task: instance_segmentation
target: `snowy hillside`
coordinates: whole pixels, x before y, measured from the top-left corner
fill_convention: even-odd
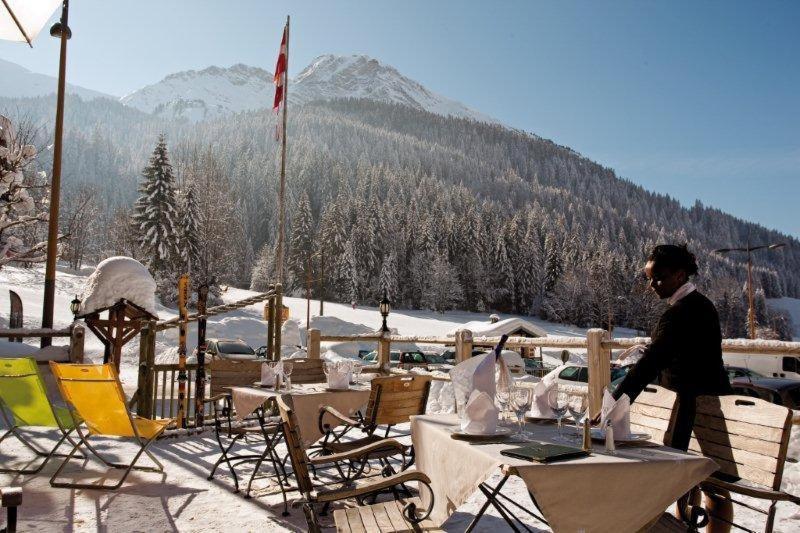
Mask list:
[[[237,112],[271,107],[274,95],[273,74],[263,69],[238,64],[228,68],[210,67],[200,71],[190,70],[169,75],[161,81],[130,93],[120,100],[123,104],[164,117],[182,117],[195,121],[218,117]],[[473,119],[486,122],[497,121],[455,101],[433,93],[417,82],[402,75],[396,69],[366,56],[344,56],[324,55],[317,58],[289,84],[289,101],[302,104],[314,100],[349,97],[370,99],[388,103],[396,103],[442,115]]]
[[[0,97],[31,97],[42,96],[55,93],[57,89],[57,78],[52,76],[32,72],[17,64],[0,59]],[[68,84],[67,89],[68,93],[77,95],[84,99],[91,99],[103,97],[116,99],[116,97],[74,85]]]

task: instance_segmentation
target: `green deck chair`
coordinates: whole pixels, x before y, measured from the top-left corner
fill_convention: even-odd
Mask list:
[[[0,438],[0,442],[12,435],[38,456],[46,458],[35,468],[12,469],[0,468],[1,473],[30,474],[38,473],[52,457],[66,457],[66,454],[55,454],[61,444],[66,440],[75,445],[69,435],[75,428],[75,422],[66,408],[52,405],[47,395],[45,386],[35,360],[31,358],[0,358],[0,413],[7,430]],[[19,430],[27,427],[42,427],[58,429],[62,436],[50,451],[42,450]]]

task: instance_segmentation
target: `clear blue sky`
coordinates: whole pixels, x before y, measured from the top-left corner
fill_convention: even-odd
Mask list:
[[[69,82],[120,96],[175,71],[243,63],[273,69],[285,14],[292,14],[290,74],[296,74],[320,53],[369,54],[430,88],[517,127],[573,148],[651,190],[668,193],[689,206],[696,200],[800,237],[800,2],[691,1],[633,2],[505,1],[329,1],[309,2],[140,0],[136,2],[72,0]],[[26,46],[0,42],[0,56],[35,71],[56,74],[57,42],[43,33],[31,51]]]

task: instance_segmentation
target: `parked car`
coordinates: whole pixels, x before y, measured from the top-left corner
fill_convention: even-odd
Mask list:
[[[255,350],[256,356],[260,358],[266,358],[267,354],[267,347],[266,345],[262,345]]]
[[[792,379],[763,377],[754,379],[742,378],[734,379],[731,384],[735,394],[763,399],[772,403],[794,409],[800,408],[800,381]]]
[[[800,358],[794,356],[737,354],[723,354],[724,363],[743,368],[752,369],[765,377],[782,378],[788,378],[796,380],[800,380]]]
[[[547,369],[544,365],[543,362],[537,359],[527,358],[523,358],[526,373],[538,377],[542,377],[547,373]]]
[[[725,366],[725,370],[727,371],[729,379],[732,383],[736,379],[744,379],[750,381],[757,379],[765,378],[765,376],[748,368],[744,367],[730,366]]]
[[[456,357],[456,353],[454,348],[449,348],[440,355],[447,361],[448,364],[455,364]],[[485,348],[473,348],[471,355],[472,357],[483,354],[488,352],[489,350]]]
[[[246,343],[240,339],[208,339],[206,354],[212,357],[218,357],[226,359],[243,360],[253,360],[257,359],[256,351]]]
[[[576,386],[588,386],[588,367],[584,366],[570,364],[572,365],[563,365],[550,373],[555,373],[554,378],[558,383]],[[611,367],[611,382],[619,380],[626,375],[630,367]]]
[[[378,360],[378,351],[372,351],[362,358],[364,364],[372,365],[377,364]],[[400,362],[401,356],[401,352],[397,350],[390,350],[390,366],[397,366]]]

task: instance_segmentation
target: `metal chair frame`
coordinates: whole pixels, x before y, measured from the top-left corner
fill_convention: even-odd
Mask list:
[[[163,473],[164,469],[163,465],[147,448],[163,433],[167,426],[167,423],[149,439],[141,436],[130,412],[126,407],[125,411],[134,436],[125,438],[132,438],[139,444],[140,448],[130,463],[115,463],[107,460],[88,442],[89,434],[84,432],[80,426],[83,422],[76,409],[70,402],[66,401],[67,407],[74,422],[79,439],[67,456],[50,479],[50,485],[59,488],[70,488],[104,490],[115,490],[120,488],[132,470]],[[120,480],[113,484],[71,483],[57,481],[59,475],[81,446],[84,446],[108,467],[116,469],[125,469]],[[117,378],[94,379],[68,378],[57,377],[58,382],[111,383],[120,384]],[[144,452],[157,466],[151,467],[135,466],[137,462]]]
[[[76,428],[65,429],[61,424],[52,404],[48,398],[48,404],[50,408],[53,418],[58,425],[56,429],[60,430],[61,436],[54,446],[49,452],[36,447],[33,442],[26,437],[20,430],[23,426],[16,425],[6,412],[14,410],[0,399],[0,416],[8,429],[0,438],[0,443],[8,437],[12,435],[37,456],[46,458],[36,467],[28,469],[28,468],[17,469],[5,468],[0,468],[0,473],[10,473],[26,475],[39,473],[51,458],[56,457],[66,457],[68,454],[56,454],[57,450],[65,440],[75,446],[75,442],[69,436]],[[0,375],[0,384],[5,379],[10,379],[32,377],[36,377],[41,380],[41,376],[37,373],[31,372],[31,373],[7,375]]]

